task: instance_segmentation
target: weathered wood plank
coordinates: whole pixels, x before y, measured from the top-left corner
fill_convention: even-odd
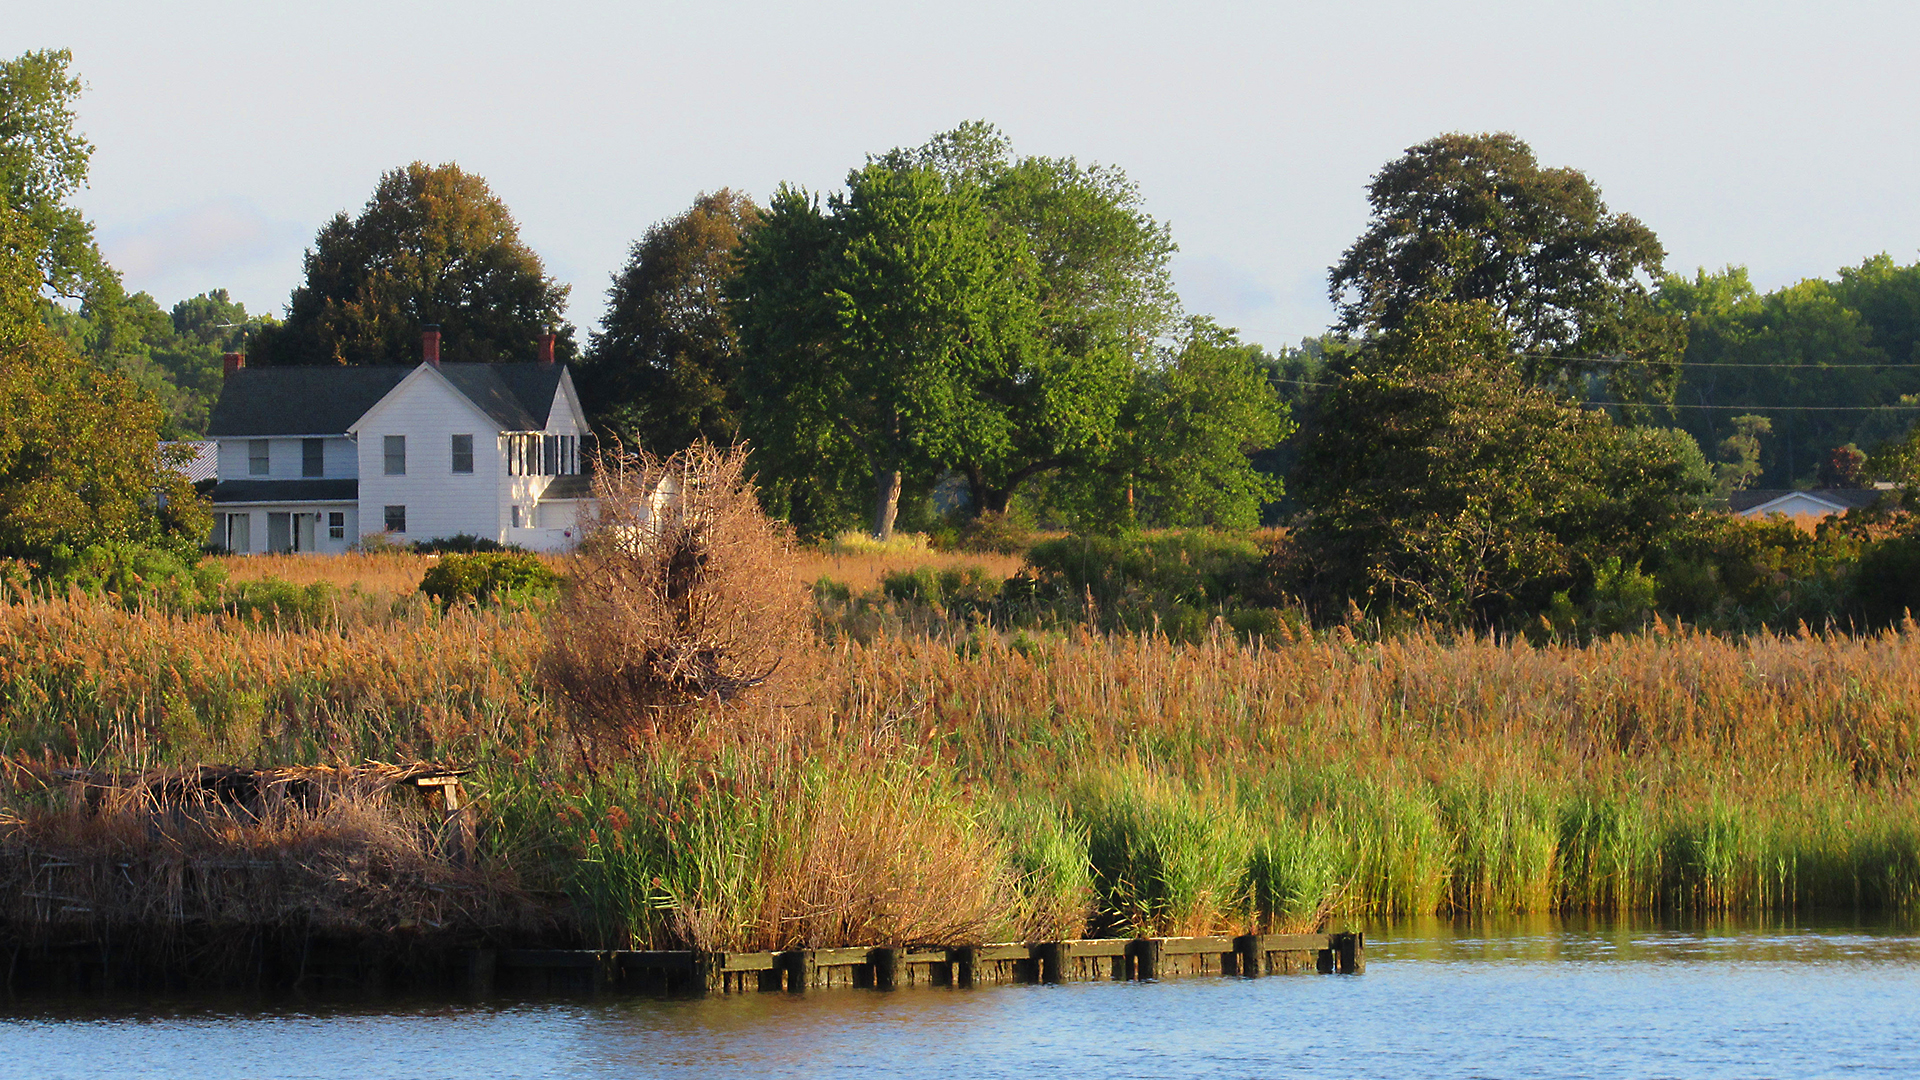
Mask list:
[[[1168,956],[1183,955],[1224,954],[1234,952],[1233,939],[1225,937],[1177,937],[1158,939],[1162,942],[1161,953]]]
[[[789,993],[803,993],[810,989],[818,976],[814,953],[810,950],[792,950],[778,954],[778,962],[785,975],[785,988]]]
[[[459,976],[462,989],[470,996],[477,997],[489,996],[493,993],[498,961],[497,951],[489,949],[464,949],[459,952],[460,961]]]
[[[820,967],[829,967],[863,965],[871,962],[872,949],[863,948],[812,949],[815,966]]]
[[[632,950],[628,951],[618,951],[612,954],[618,964],[627,967],[650,969],[677,970],[691,968],[698,954],[690,950]]]
[[[1317,934],[1271,934],[1259,935],[1260,947],[1262,951],[1271,952],[1287,951],[1316,952],[1329,947],[1330,935],[1323,933]]]
[[[725,953],[717,954],[721,959],[721,970],[728,972],[760,971],[771,970],[776,966],[773,952],[757,952],[755,953]]]
[[[977,985],[980,962],[979,956],[980,948],[972,946],[964,946],[951,950],[954,960],[954,979],[957,986],[970,989]]]
[[[870,963],[872,974],[872,984],[875,989],[890,990],[900,985],[903,967],[900,961],[903,950],[885,947],[872,949]]]
[[[974,946],[975,957],[982,962],[1024,960],[1033,959],[1033,946],[1023,943],[1000,943]]]
[[[1124,956],[1131,939],[1117,938],[1107,939],[1076,939],[1065,942],[1072,947],[1072,956],[1077,957],[1107,957]]]
[[[1066,981],[1068,968],[1074,954],[1071,942],[1045,942],[1035,946],[1034,951],[1040,964],[1039,981],[1049,984],[1058,984]]]
[[[1358,932],[1347,932],[1332,936],[1331,945],[1335,972],[1343,974],[1358,974],[1364,972],[1364,946],[1363,935]]]
[[[499,950],[498,963],[500,967],[519,968],[574,969],[592,969],[599,965],[606,954],[592,950]]]
[[[1243,935],[1234,939],[1238,968],[1238,974],[1244,977],[1258,977],[1267,973],[1267,961],[1266,952],[1261,947],[1261,939],[1259,935]]]

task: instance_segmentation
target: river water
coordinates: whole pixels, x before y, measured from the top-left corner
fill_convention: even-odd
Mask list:
[[[590,999],[326,1006],[202,999],[0,1002],[0,1078],[140,1077],[383,1080],[402,1077],[547,1078],[883,1075],[977,1077],[1920,1077],[1920,926],[1892,923],[1658,925],[1538,920],[1479,925],[1428,921],[1368,925],[1367,971],[1363,976],[1183,977],[1156,984],[1094,983],[976,989],[831,990],[808,995],[748,994],[693,1000]]]

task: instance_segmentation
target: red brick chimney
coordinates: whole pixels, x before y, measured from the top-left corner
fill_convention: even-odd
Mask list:
[[[246,359],[245,354],[241,352],[228,352],[223,355],[223,376],[230,376],[245,367]]]
[[[555,362],[554,350],[556,335],[552,333],[544,333],[538,340],[538,362],[545,364],[551,364]]]
[[[423,329],[421,339],[422,359],[427,363],[437,368],[440,364],[440,339],[441,335],[437,325]]]

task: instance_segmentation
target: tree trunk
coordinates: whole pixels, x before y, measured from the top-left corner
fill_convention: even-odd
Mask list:
[[[876,486],[876,500],[873,531],[876,539],[885,542],[891,538],[897,513],[902,476],[898,469],[878,471],[875,476]]]
[[[968,517],[976,519],[983,513],[987,500],[987,492],[986,483],[979,468],[969,464],[965,468],[968,484],[969,494]]]
[[[972,466],[966,468],[970,499],[969,514],[974,520],[986,514],[1005,515],[1014,484],[999,488],[990,487],[979,468]]]

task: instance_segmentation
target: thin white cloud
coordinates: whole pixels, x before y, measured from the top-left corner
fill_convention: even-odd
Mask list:
[[[120,271],[128,291],[147,291],[164,305],[215,288],[224,288],[254,311],[276,311],[285,303],[286,280],[297,275],[302,252],[311,239],[312,225],[275,219],[244,198],[232,197],[168,211],[127,224],[101,229],[100,245],[110,264]]]
[[[303,245],[306,230],[298,224],[275,221],[251,204],[235,198],[170,212],[105,232],[100,242],[109,262],[131,281],[171,276],[184,271],[216,271],[234,269],[283,254],[290,247],[297,250]]]

